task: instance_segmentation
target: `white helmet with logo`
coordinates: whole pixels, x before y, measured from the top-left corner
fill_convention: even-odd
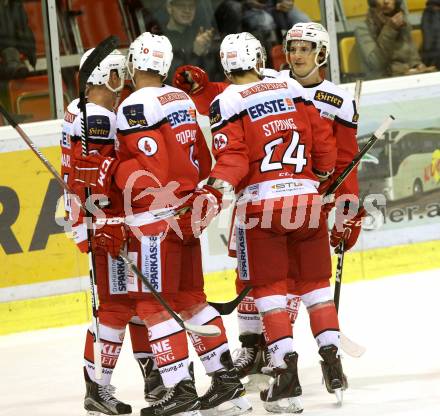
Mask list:
[[[115,92],[121,91],[124,85],[125,77],[125,56],[119,51],[115,49],[109,55],[105,57],[93,71],[86,82],[95,85],[105,85],[110,91]],[[112,70],[116,70],[121,81],[119,86],[115,88],[110,87],[108,83],[110,78],[110,74]],[[80,68],[81,68],[94,49],[93,48],[84,53],[80,61]]]
[[[259,69],[264,68],[266,57],[266,53],[264,48],[261,44],[259,40],[254,37],[251,33],[245,32],[235,34],[228,34],[223,40],[220,47],[220,57],[223,68],[226,73],[232,73],[238,71],[245,71],[255,69],[259,74]],[[261,65],[257,71],[257,64]]]
[[[290,41],[308,41],[315,44],[317,53],[316,54],[315,61],[317,66],[321,66],[325,64],[328,58],[330,45],[329,36],[327,31],[321,24],[312,22],[310,23],[296,23],[287,33],[284,42],[284,52],[287,54]],[[319,63],[318,60],[318,56],[324,47],[324,60]]]
[[[166,36],[156,35],[149,32],[144,32],[131,43],[127,59],[127,68],[130,75],[133,78],[135,70],[147,71],[148,70],[155,71],[162,76],[166,78],[171,65],[173,57],[172,46],[170,41]]]

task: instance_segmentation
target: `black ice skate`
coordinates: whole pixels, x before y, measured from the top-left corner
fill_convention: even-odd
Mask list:
[[[158,369],[153,369],[154,365],[154,358],[141,358],[137,360],[142,372],[144,379],[144,397],[147,402],[152,402],[160,399],[163,397],[167,390],[164,385]]]
[[[298,378],[297,365],[298,355],[295,351],[287,354],[283,357],[288,367],[284,368],[276,367],[272,368],[272,373],[274,378],[269,387],[269,388],[260,392],[260,398],[264,403],[264,407],[268,412],[277,413],[300,413],[304,410],[299,397],[302,393],[302,389]]]
[[[216,371],[212,375],[211,385],[207,392],[200,398],[201,402],[201,408],[202,414],[211,416],[216,415],[228,416],[239,415],[251,412],[252,408],[250,403],[245,397],[246,391],[239,379],[237,371],[234,367],[231,356],[229,351],[225,351],[219,359],[224,368]],[[232,403],[232,407],[220,408],[219,406],[228,403]]]
[[[132,413],[132,407],[116,399],[113,395],[115,392],[115,387],[110,385],[104,386],[98,384],[91,380],[90,379],[85,368],[84,371],[86,386],[86,393],[84,401],[84,407],[87,411],[87,414],[91,416],[112,415],[128,415]]]
[[[167,390],[165,394],[161,399],[151,403],[148,407],[142,409],[140,413],[141,416],[169,416],[177,414],[188,416],[201,416],[199,411],[201,404],[195,388],[194,381],[189,379],[184,379],[173,387]]]
[[[337,403],[342,406],[343,396],[343,391],[347,389],[348,385],[347,378],[343,372],[340,355],[337,355],[338,349],[335,345],[330,345],[319,348],[319,353],[324,360],[320,362],[321,365],[324,381],[328,392],[336,394]]]
[[[245,380],[242,380],[248,391],[256,389],[259,384],[268,384],[269,380],[269,377],[263,374],[261,370],[267,364],[265,342],[262,334],[246,334],[239,337],[242,344],[242,347],[234,352],[234,366],[237,370],[239,378]]]

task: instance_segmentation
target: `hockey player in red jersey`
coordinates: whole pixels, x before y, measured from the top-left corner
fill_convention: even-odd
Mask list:
[[[234,407],[230,414],[239,414],[250,410],[250,405],[244,397],[245,391],[234,369],[222,320],[217,311],[207,304],[204,292],[200,242],[193,234],[193,212],[197,212],[198,199],[211,199],[218,207],[222,196],[219,191],[208,186],[196,189],[198,183],[209,175],[211,164],[211,157],[196,119],[196,108],[188,95],[178,89],[163,84],[172,61],[172,48],[168,38],[145,32],[130,45],[127,65],[135,90],[119,107],[117,115],[117,159],[83,158],[83,167],[108,165],[106,169],[101,169],[101,184],[113,183],[124,192],[126,223],[129,227],[128,255],[173,308],[188,322],[200,325],[213,324],[221,328],[221,335],[212,338],[190,335],[191,340],[207,372],[212,378],[212,386],[202,397],[198,397],[189,369],[187,337],[185,332],[155,299],[139,279],[133,278],[127,283],[131,298],[136,299],[136,310],[149,328],[149,337],[158,367],[164,383],[169,390],[165,396],[141,411],[141,415],[171,415],[179,413],[213,409],[223,403],[231,401]],[[95,183],[96,193],[107,193],[106,187]],[[193,208],[179,216],[182,207]]]
[[[337,155],[335,170],[333,177],[337,177],[352,160],[358,151],[358,147],[356,138],[358,115],[354,99],[348,92],[329,81],[322,78],[321,68],[326,64],[329,51],[329,35],[320,23],[298,23],[291,28],[286,35],[284,47],[290,70],[281,71],[277,79],[296,79],[305,89],[307,94],[320,111],[322,122],[330,124],[336,139]],[[293,278],[289,279],[288,292],[288,301],[292,323],[295,322],[301,300],[306,306],[309,313],[311,328],[317,342],[322,359],[321,364],[327,389],[332,393],[336,391],[341,401],[341,390],[347,387],[346,379],[342,372],[340,356],[340,347],[339,330],[335,325],[333,298],[328,282],[323,281],[316,285],[302,285],[296,277],[298,272],[293,268],[289,273]],[[360,232],[360,221],[364,214],[364,209],[358,209],[358,197],[359,193],[356,169],[345,180],[336,193],[336,222],[331,232],[330,244],[336,248],[345,232],[345,250],[349,250],[355,244]],[[241,321],[242,331],[248,334],[242,337],[243,344],[247,344],[236,363],[239,369],[244,373],[252,368],[257,370],[261,365],[255,365],[255,359],[263,356],[257,335],[258,324],[258,316],[253,305],[252,297],[248,297],[243,304],[239,306],[239,317],[246,318]],[[321,187],[319,192],[324,193],[332,180],[328,180]],[[331,209],[331,205],[327,205],[326,210]],[[350,209],[350,214],[344,217]]]
[[[207,182],[213,186],[231,184],[237,196],[237,226],[236,231],[239,280],[251,285],[257,309],[263,322],[264,333],[273,366],[274,383],[260,394],[266,409],[272,412],[297,412],[303,410],[299,400],[301,389],[297,374],[297,353],[293,350],[292,329],[287,309],[287,280],[289,268],[296,267],[300,280],[305,284],[328,282],[331,274],[330,254],[325,220],[318,191],[319,182],[327,179],[334,169],[336,157],[335,141],[330,126],[320,121],[319,113],[312,103],[304,99],[304,90],[295,80],[262,78],[260,70],[264,67],[264,51],[259,41],[247,32],[229,35],[222,42],[220,56],[224,71],[232,84],[216,97],[210,108],[210,119],[213,138],[213,152],[217,162]],[[308,268],[318,256],[320,260],[319,267]],[[281,399],[288,399],[288,407],[281,405]]]
[[[305,93],[320,111],[322,121],[331,125],[338,149],[335,172],[332,177],[337,177],[351,161],[358,150],[356,136],[358,115],[353,97],[343,89],[324,79],[322,69],[326,64],[329,51],[329,37],[324,27],[317,23],[300,23],[293,26],[286,36],[285,47],[286,59],[291,69],[277,73],[272,70],[264,71],[272,76],[297,80],[305,88]],[[292,322],[295,321],[302,297],[310,314],[312,329],[324,359],[322,363],[327,389],[332,392],[341,385],[342,370],[339,354],[339,333],[332,328],[333,308],[330,306],[326,319],[322,320],[317,312],[320,305],[333,300],[329,287],[310,289],[307,293],[303,293],[304,289],[295,285],[294,279],[289,279],[288,307]],[[240,338],[243,347],[239,352],[235,364],[242,376],[258,373],[264,363],[264,345],[260,335],[262,331],[259,315],[251,296],[247,296],[238,308]],[[355,169],[347,178],[336,194],[339,202],[337,212],[338,227],[334,227],[331,234],[331,246],[337,247],[345,230],[347,238],[345,249],[349,250],[355,243],[360,233],[360,220],[364,214],[363,209],[349,215],[345,220],[343,216],[345,207],[343,195],[347,195],[347,199],[356,201],[358,196],[357,174]],[[195,101],[201,114],[207,112],[205,103],[215,92],[226,88],[228,84],[209,83],[203,69],[187,66],[176,71],[175,83],[185,90],[196,91]],[[337,367],[338,371],[329,376],[330,370],[326,360]],[[324,192],[332,180],[325,182],[320,188],[320,192]],[[244,284],[237,284],[238,293],[243,289]],[[328,204],[327,211],[332,207]],[[352,205],[350,208],[356,210]]]
[[[148,382],[154,374],[145,374],[145,366],[153,360],[146,327],[135,314],[133,301],[127,297],[126,267],[123,262],[112,257],[112,252],[96,243],[102,234],[109,231],[107,227],[96,230],[94,238],[97,287],[100,303],[98,314],[100,321],[100,339],[102,343],[102,360],[103,374],[100,380],[95,379],[92,328],[87,331],[84,358],[85,362],[84,371],[86,386],[85,409],[96,414],[118,415],[131,413],[131,406],[121,402],[114,397],[114,388],[110,385],[112,373],[116,365],[125,335],[125,330],[128,323],[134,355],[144,373],[147,399],[157,399],[160,391],[152,392],[148,390]],[[90,152],[106,156],[115,156],[116,116],[113,109],[118,94],[124,84],[125,58],[119,51],[115,50],[93,71],[87,82],[88,94],[87,112],[88,126],[88,144]],[[80,197],[83,203],[85,195],[83,185],[75,182],[72,168],[75,164],[75,157],[81,153],[81,115],[78,108],[78,98],[68,106],[64,119],[61,144],[62,152],[62,170],[63,178]],[[88,249],[84,219],[75,202],[66,197],[66,209],[71,220],[80,214],[73,227],[74,238],[80,250],[85,253]],[[122,202],[118,194],[112,194],[110,204],[103,210],[107,216],[121,216]],[[92,51],[88,50],[81,59],[81,66]]]

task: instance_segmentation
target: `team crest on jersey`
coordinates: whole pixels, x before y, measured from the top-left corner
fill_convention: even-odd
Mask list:
[[[341,108],[343,103],[343,98],[340,97],[336,95],[325,91],[319,90],[317,90],[314,96],[314,100],[328,104],[334,106],[338,108]]]
[[[221,120],[220,102],[221,101],[217,100],[213,102],[210,107],[210,115],[209,113],[210,120],[210,124],[213,125],[217,123]]]
[[[289,97],[284,98],[280,98],[258,103],[247,108],[249,116],[252,120],[258,120],[270,116],[270,115],[295,111],[295,106],[293,100]]]
[[[89,137],[95,137],[108,138],[110,134],[110,121],[109,117],[101,115],[91,115],[87,117],[88,129],[88,133]]]
[[[144,111],[144,105],[142,104],[136,104],[132,105],[129,105],[123,108],[123,113],[126,119],[129,126],[129,127],[133,127],[137,125],[144,126],[148,126],[148,124],[145,118]]]
[[[145,154],[145,155],[150,157],[157,153],[158,147],[157,143],[153,138],[149,137],[143,137],[138,140],[138,146],[139,150]]]
[[[226,135],[222,133],[217,133],[219,134],[214,135],[213,140],[213,144],[215,149],[218,150],[222,149],[227,146],[228,142],[228,139]]]

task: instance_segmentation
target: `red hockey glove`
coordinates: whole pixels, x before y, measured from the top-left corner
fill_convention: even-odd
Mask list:
[[[344,219],[344,215],[338,215],[338,212],[336,212],[336,219],[335,224],[332,229],[330,239],[330,243],[332,247],[338,247],[338,246],[343,237],[345,242],[344,252],[350,250],[355,244],[359,236],[361,229],[362,218],[366,216],[366,210],[362,207],[354,217],[350,219]],[[338,253],[337,248],[334,252]]]
[[[182,90],[191,95],[195,95],[201,92],[206,87],[209,82],[209,79],[207,74],[204,70],[199,67],[191,65],[184,65],[178,67],[175,72],[173,77],[172,84],[176,87]]]
[[[189,199],[180,207],[178,208],[178,212],[183,212],[177,221],[182,232],[184,239],[198,238],[202,232],[210,223],[220,211],[221,208],[223,193],[209,185],[204,185],[203,188],[196,189]]]
[[[124,219],[119,217],[108,217],[110,218],[97,219],[95,225],[96,229],[92,241],[92,246],[93,250],[103,250],[108,253],[114,258],[117,258],[124,244],[127,240],[127,234],[124,223]]]
[[[113,173],[116,169],[119,163],[117,159],[109,157],[104,157],[98,154],[94,153],[87,156],[82,156],[74,160],[73,164],[74,180],[76,184],[80,184],[86,187],[90,187],[93,189],[93,193],[108,195],[110,188]]]

